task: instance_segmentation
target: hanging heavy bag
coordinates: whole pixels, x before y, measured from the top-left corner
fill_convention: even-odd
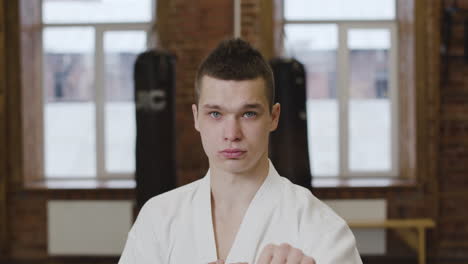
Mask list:
[[[279,102],[281,106],[281,110],[278,129],[271,134],[270,141],[270,158],[280,174],[289,179],[294,183],[310,189],[311,183],[311,176],[309,164],[309,159],[307,135],[306,104],[306,79],[304,66],[294,59],[275,58],[270,63],[273,71],[275,82],[275,102]]]
[[[149,50],[139,55],[135,63],[134,71],[136,114],[136,124],[137,128],[136,135],[136,193],[137,207],[141,208],[146,201],[157,195],[175,188],[176,184],[175,140],[175,57],[171,54],[167,52],[158,50]]]

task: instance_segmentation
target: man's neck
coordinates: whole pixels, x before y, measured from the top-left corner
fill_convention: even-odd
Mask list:
[[[211,179],[211,195],[216,209],[223,208],[227,210],[234,209],[241,207],[246,208],[250,203],[258,190],[268,175],[269,169],[269,162],[267,158],[261,160],[256,167],[242,174],[233,174],[214,168],[210,169]]]

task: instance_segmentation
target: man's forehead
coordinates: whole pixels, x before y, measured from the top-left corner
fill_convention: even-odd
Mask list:
[[[232,87],[245,88],[242,93],[257,92],[264,92],[266,88],[265,80],[261,76],[253,79],[237,80],[228,80],[220,79],[206,75],[201,78],[202,79],[200,83],[201,93],[206,89],[215,89],[219,88],[219,89]]]
[[[262,78],[259,78],[251,80],[224,80],[215,78],[208,76],[204,76],[200,91],[200,105],[205,104],[216,105],[225,104],[230,104],[243,105],[250,104],[250,105],[267,103],[267,100],[265,92],[265,84]]]
[[[214,89],[209,89],[209,88],[201,93],[199,104],[202,105],[227,105],[239,107],[258,107],[264,104],[268,104],[266,97],[263,93],[259,93],[254,91],[250,91],[246,89],[232,89],[228,88]]]

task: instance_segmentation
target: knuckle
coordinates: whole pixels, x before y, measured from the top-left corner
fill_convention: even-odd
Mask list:
[[[304,256],[303,252],[299,249],[293,247],[289,252],[288,257],[287,256],[288,263],[300,263]]]
[[[292,256],[302,256],[300,257],[304,256],[303,252],[300,249],[292,247],[290,250],[290,253],[288,253]]]
[[[273,252],[276,248],[277,246],[275,244],[269,243],[271,244],[267,244],[264,248],[264,250],[271,252]]]
[[[288,244],[284,243],[282,244],[276,248],[275,253],[274,252],[275,259],[286,260],[289,254],[290,248],[292,247]]]
[[[292,248],[291,245],[290,245],[287,243],[281,243],[279,247],[281,250],[288,251]]]
[[[303,264],[316,264],[315,260],[311,257],[307,256],[304,256],[303,259],[304,260],[300,263]]]

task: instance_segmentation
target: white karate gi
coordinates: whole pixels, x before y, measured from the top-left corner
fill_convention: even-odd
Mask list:
[[[245,262],[255,264],[264,246],[269,243],[288,243],[292,246],[301,249],[305,254],[314,258],[318,264],[358,264],[363,263],[356,248],[354,236],[344,220],[335,214],[330,208],[313,196],[309,190],[291,183],[288,179],[280,176],[270,162],[269,174],[255,195],[246,212],[225,263]],[[211,210],[210,172],[208,171],[205,177],[192,183],[152,198],[144,205],[128,235],[128,239],[118,264],[206,264],[217,260],[217,256]]]

